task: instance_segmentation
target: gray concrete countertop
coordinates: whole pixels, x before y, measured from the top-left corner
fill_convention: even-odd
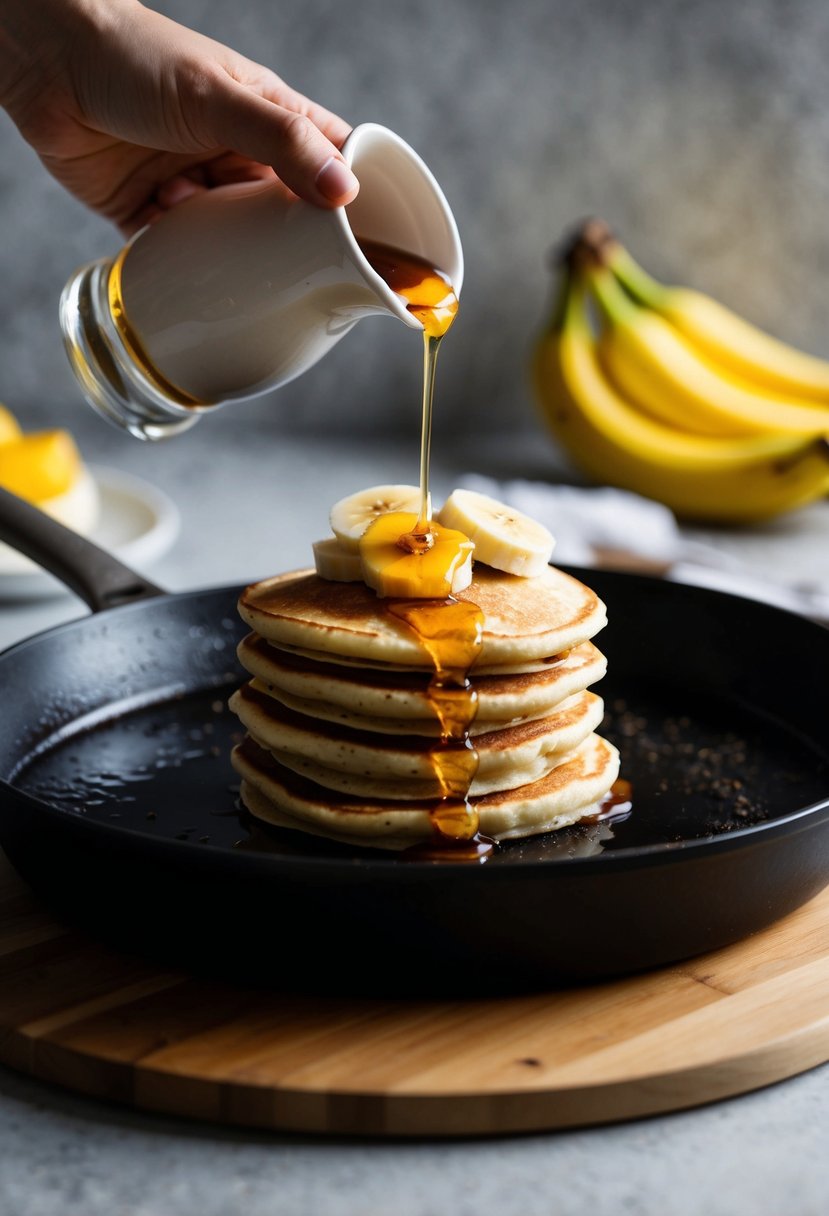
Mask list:
[[[81,1099],[0,1070],[0,1211],[12,1216],[389,1216],[638,1216],[825,1216],[829,1191],[829,1160],[826,1153],[829,1069],[823,1068],[770,1089],[695,1111],[628,1124],[563,1133],[476,1141],[411,1143],[351,1142],[258,1134],[144,1116]]]
[[[490,1213],[571,1216],[699,1216],[823,1216],[829,1208],[829,1159],[825,1144],[829,1117],[829,1068],[822,1068],[769,1089],[694,1111],[622,1125],[557,1134],[457,1143],[349,1142],[251,1133],[146,1116],[83,1099],[0,1069],[0,1211],[5,1216],[213,1216],[285,1213],[333,1216],[395,1212],[400,1216],[486,1216]],[[315,440],[280,434],[279,420],[243,406],[202,421],[190,434],[157,446],[139,444],[94,421],[83,428],[82,445],[88,460],[136,473],[165,491],[179,506],[183,526],[175,546],[146,572],[171,590],[250,580],[308,563],[310,542],[326,533],[329,503],[352,489],[382,481],[416,481],[417,439],[352,443],[335,436]],[[824,503],[785,521],[746,533],[695,531],[694,535],[739,554],[760,574],[792,578],[825,558],[829,536],[829,504]],[[560,475],[554,453],[537,441],[492,435],[472,442],[437,439],[434,474],[438,496],[466,469],[501,477]],[[0,646],[86,611],[72,596],[0,605]]]

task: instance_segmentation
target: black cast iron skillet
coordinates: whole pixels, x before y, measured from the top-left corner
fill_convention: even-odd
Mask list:
[[[610,672],[599,688],[609,710],[603,731],[622,748],[622,774],[633,786],[630,816],[505,845],[485,864],[437,863],[330,844],[256,824],[238,806],[238,785],[227,756],[239,726],[226,709],[227,694],[242,679],[234,648],[245,629],[236,614],[237,586],[169,595],[5,492],[0,492],[0,535],[64,580],[93,608],[93,614],[20,643],[0,656],[0,841],[20,873],[61,914],[122,947],[247,982],[345,992],[471,995],[531,989],[631,972],[707,951],[752,933],[804,903],[829,883],[829,749],[826,702],[829,685],[829,630],[792,614],[742,598],[634,575],[573,569],[605,599],[611,622],[599,638]]]

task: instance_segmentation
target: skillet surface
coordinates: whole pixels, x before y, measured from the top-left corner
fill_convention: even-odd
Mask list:
[[[78,621],[23,643],[0,657],[0,679],[6,708],[0,734],[0,838],[20,871],[58,910],[117,943],[177,962],[269,983],[367,991],[446,992],[505,991],[631,971],[701,952],[750,933],[799,905],[829,882],[829,748],[824,701],[829,679],[829,631],[778,609],[714,592],[617,573],[571,570],[606,600],[610,623],[597,640],[609,659],[609,674],[599,687],[608,711],[603,730],[622,750],[622,776],[632,783],[633,812],[626,818],[505,845],[483,866],[437,864],[333,845],[263,827],[240,812],[228,751],[240,727],[226,708],[227,695],[242,678],[233,649],[245,630],[234,609],[239,587],[154,598]]]

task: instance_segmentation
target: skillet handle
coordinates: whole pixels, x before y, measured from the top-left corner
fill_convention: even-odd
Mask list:
[[[93,612],[136,600],[164,594],[163,590],[126,566],[106,551],[0,486],[0,539],[31,559],[38,565],[52,574],[84,600]]]

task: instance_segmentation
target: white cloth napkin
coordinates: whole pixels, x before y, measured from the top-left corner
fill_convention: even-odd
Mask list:
[[[778,582],[759,577],[735,556],[683,536],[674,514],[665,506],[635,494],[613,488],[581,488],[518,480],[502,482],[473,473],[462,478],[461,486],[489,495],[544,523],[557,540],[553,559],[556,563],[586,566],[638,564],[676,582],[708,587],[767,602],[829,623],[829,574],[817,573],[814,581]]]

